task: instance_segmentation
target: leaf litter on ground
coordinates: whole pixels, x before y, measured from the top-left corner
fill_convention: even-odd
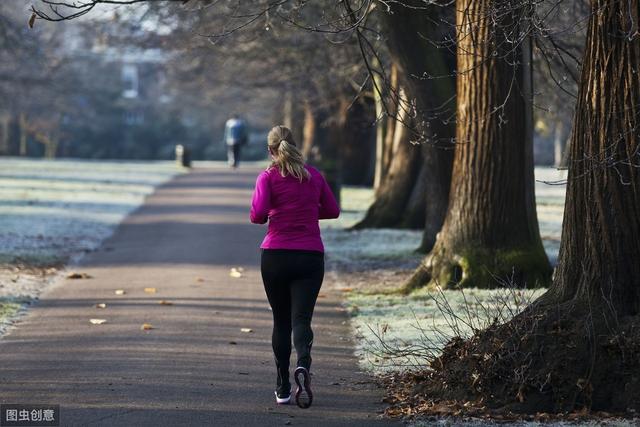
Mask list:
[[[92,276],[86,273],[83,273],[73,272],[65,276],[69,279],[90,279],[93,277]]]
[[[233,267],[230,271],[230,277],[235,278],[240,278],[242,277],[242,273],[244,270],[243,268],[239,268]]]

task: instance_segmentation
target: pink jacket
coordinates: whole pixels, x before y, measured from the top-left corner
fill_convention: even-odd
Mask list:
[[[338,218],[340,211],[339,207],[326,181],[319,171],[310,166],[304,165],[311,175],[311,179],[301,182],[293,176],[282,177],[277,168],[271,167],[258,175],[251,205],[250,218],[252,223],[261,224],[268,222],[268,231],[260,247],[264,249],[297,249],[324,252],[324,247],[320,236],[319,219]]]

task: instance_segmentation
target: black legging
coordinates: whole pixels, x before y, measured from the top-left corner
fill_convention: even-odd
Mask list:
[[[313,338],[311,323],[314,308],[324,275],[324,256],[321,252],[297,250],[271,249],[263,249],[261,259],[261,271],[266,293],[273,312],[274,324],[272,338],[272,344],[277,366],[282,369],[288,369],[291,350],[291,335],[293,331],[293,339],[297,354],[297,365],[309,369],[311,364],[311,349]]]

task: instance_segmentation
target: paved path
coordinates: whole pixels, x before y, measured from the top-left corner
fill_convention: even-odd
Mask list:
[[[310,410],[274,405],[273,389],[275,378],[270,344],[271,315],[260,279],[258,246],[266,229],[248,223],[248,205],[258,168],[248,168],[235,171],[212,167],[180,176],[155,191],[141,208],[127,218],[99,250],[87,256],[78,270],[94,277],[86,280],[67,280],[46,292],[14,330],[0,340],[0,403],[41,403],[60,404],[62,425],[105,426],[261,426],[302,425],[325,426],[354,425],[392,425],[390,421],[379,418],[381,394],[356,367],[346,314],[339,309],[338,296],[323,288],[316,310],[313,379],[316,401]],[[229,277],[230,267],[244,267],[243,278]],[[89,318],[107,318],[105,325],[91,325]],[[149,322],[156,328],[145,332],[140,325]],[[157,294],[145,293],[144,287],[157,287]],[[93,306],[100,301],[108,304],[105,310]],[[126,295],[115,295],[115,289],[125,289]],[[171,301],[175,305],[160,305],[159,300]],[[240,328],[251,328],[253,333],[243,333]]]

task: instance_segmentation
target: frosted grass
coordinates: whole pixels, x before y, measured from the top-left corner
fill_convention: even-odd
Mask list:
[[[488,290],[471,288],[463,291],[443,290],[441,294],[432,291],[420,290],[409,296],[354,293],[348,297],[346,305],[351,314],[355,316],[354,328],[359,344],[356,351],[362,368],[379,373],[421,367],[425,367],[427,353],[388,357],[381,352],[381,339],[388,347],[405,349],[417,346],[432,349],[442,348],[453,336],[470,337],[474,330],[486,328],[494,318],[506,320],[544,292],[543,289],[524,290],[515,292],[504,290]],[[456,316],[443,315],[442,309],[448,309],[449,305]]]
[[[428,342],[442,346],[452,333],[451,320],[444,317],[434,298],[441,300],[445,298],[453,311],[462,315],[467,310],[475,314],[476,327],[488,324],[498,308],[505,305],[500,301],[509,300],[509,292],[501,290],[466,289],[463,295],[460,291],[446,290],[439,296],[422,289],[408,296],[369,292],[368,289],[355,289],[347,294],[345,304],[352,316],[351,322],[357,340],[356,351],[362,368],[378,373],[406,368],[425,361],[409,358],[389,360],[379,356],[380,336],[390,345],[405,346]],[[323,223],[323,236],[335,287],[350,290],[354,273],[375,281],[390,277],[388,269],[414,269],[422,256],[415,253],[422,237],[421,231],[380,229],[353,231],[344,230],[362,218],[373,199],[373,190],[347,187],[342,192],[342,202],[343,218]],[[549,185],[544,182],[557,182],[566,179],[566,171],[559,171],[553,168],[535,168],[535,185],[537,212],[543,245],[552,264],[556,264],[559,247],[566,185]],[[545,290],[522,290],[517,301],[511,300],[508,305],[514,312],[522,307],[523,301],[532,301]],[[458,321],[459,332],[464,336],[471,334],[471,328]],[[405,273],[394,285],[399,286],[408,277]],[[381,289],[378,283],[368,283],[371,290]],[[484,313],[481,306],[493,308],[494,312]]]
[[[109,236],[125,216],[140,205],[156,186],[163,183],[181,171],[173,162],[164,161],[154,162],[63,160],[51,160],[8,158],[0,158],[0,335],[8,329],[25,310],[28,304],[59,277],[59,270],[64,264],[77,260],[85,253],[96,249],[105,238]]]
[[[100,243],[128,213],[140,205],[148,194],[179,171],[173,162],[135,162],[64,160],[30,160],[11,158],[0,158],[0,263],[54,264],[65,262],[71,257],[96,248]]]

